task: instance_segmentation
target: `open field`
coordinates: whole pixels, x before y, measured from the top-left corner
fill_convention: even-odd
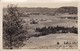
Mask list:
[[[32,49],[77,49],[78,47],[78,34],[70,33],[61,33],[57,34],[51,34],[43,36],[36,37],[32,37],[28,40],[27,40],[24,42],[25,46],[21,47],[21,48],[25,49],[23,48]],[[40,27],[49,26],[58,26],[56,25],[67,27],[74,27],[72,26],[77,27],[77,22],[76,21],[78,20],[72,19],[61,19],[54,16],[53,16],[39,15],[38,16],[24,17],[23,16],[23,21],[24,19],[26,23],[29,23],[29,20],[32,19],[38,19],[39,20],[38,24],[29,24],[28,27],[29,28],[31,29],[28,29],[29,36],[30,34],[33,35],[36,33],[34,30],[36,27]],[[68,42],[68,44],[64,44],[64,42]],[[59,42],[59,44],[56,43]]]
[[[57,25],[66,27],[70,27],[74,26],[75,27],[79,27],[76,25],[79,25],[75,22],[78,20],[74,19],[61,19],[55,16],[40,15],[36,16],[33,15],[29,17],[22,17],[24,21],[25,20],[26,23],[30,23],[30,20],[33,19],[37,19],[38,20],[38,24],[32,24],[28,26],[30,26],[36,28],[34,27],[38,27],[51,26],[57,26]]]
[[[44,36],[36,37],[32,37],[28,40],[23,43],[27,45],[24,46],[20,48],[34,49],[77,49],[78,43],[78,37],[77,39],[78,35],[76,34],[66,33],[68,34],[52,34]],[[68,44],[64,44],[64,42],[68,42]],[[59,42],[59,44],[56,43]],[[75,43],[74,44],[74,42],[75,42]],[[70,43],[71,43],[71,44],[70,45]]]

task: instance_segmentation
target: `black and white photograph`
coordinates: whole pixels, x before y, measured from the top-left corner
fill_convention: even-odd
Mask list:
[[[66,2],[68,3],[64,2],[66,3],[21,3],[11,4],[13,3],[4,4],[4,6],[2,10],[3,12],[3,35],[2,33],[3,37],[2,36],[3,44],[3,49],[78,49],[78,10],[77,3],[75,2]]]

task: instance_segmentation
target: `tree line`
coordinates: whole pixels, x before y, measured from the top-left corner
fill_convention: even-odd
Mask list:
[[[47,27],[46,26],[41,28],[36,28],[35,30],[36,32],[40,32],[42,36],[43,35],[51,34],[62,33],[73,33],[78,34],[78,29],[77,28],[73,26],[74,27],[70,27],[58,26],[58,25],[55,27],[51,26]]]

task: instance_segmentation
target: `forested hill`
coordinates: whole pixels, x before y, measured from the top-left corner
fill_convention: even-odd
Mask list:
[[[32,13],[36,13],[43,14],[46,13],[44,14],[49,14],[53,15],[61,13],[63,14],[63,13],[76,14],[77,14],[78,10],[78,8],[76,7],[68,7],[64,6],[66,7],[54,8],[43,8],[39,7],[35,8],[21,7],[18,7],[18,10],[22,13],[29,13],[27,12]],[[3,9],[4,13],[4,15],[7,10],[7,8],[5,8]]]
[[[57,13],[66,13],[73,14],[77,14],[78,10],[78,8],[76,7],[61,7],[57,9],[56,12]]]

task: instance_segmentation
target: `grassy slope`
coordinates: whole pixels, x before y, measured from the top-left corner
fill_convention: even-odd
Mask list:
[[[31,49],[35,48],[39,49],[50,48],[50,49],[53,48],[51,49],[62,48],[60,49],[65,48],[69,48],[73,49],[77,48],[77,44],[70,44],[64,45],[63,43],[68,41],[69,42],[73,43],[71,42],[77,42],[77,34],[73,34],[69,33],[67,34],[52,34],[44,36],[36,37],[31,37],[26,43],[26,41],[23,43],[27,44],[23,47],[21,48],[33,48]],[[57,42],[60,42],[59,46],[58,44],[57,46]]]
[[[71,44],[63,45],[63,43],[67,41],[70,42],[77,42],[77,34],[74,34],[68,33],[66,34],[52,34],[44,36],[36,37],[32,37],[27,41],[23,42],[26,44],[24,47],[21,48],[40,48],[38,49],[47,48],[53,48],[51,49],[60,48],[69,48],[74,49],[72,48],[77,48],[77,44],[73,44],[69,45]],[[59,19],[54,16],[38,15],[40,16],[32,16],[23,18],[26,22],[27,23],[30,21],[27,21],[33,18],[35,18],[39,20],[42,19],[47,19],[47,21],[40,21],[39,24],[37,24],[29,25],[28,29],[29,27],[32,28],[34,29],[30,29],[28,30],[29,34],[35,34],[34,28],[37,27],[50,26],[57,26],[55,25],[63,26],[68,27],[66,26],[70,27],[74,26],[77,27],[77,25],[76,20],[64,19]],[[60,43],[60,45],[57,45],[58,40]]]

